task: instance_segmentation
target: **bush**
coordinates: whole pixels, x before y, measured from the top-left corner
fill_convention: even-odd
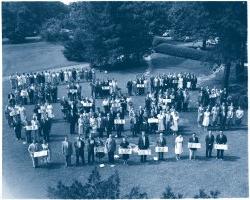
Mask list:
[[[218,190],[214,191],[210,191],[210,194],[205,193],[205,190],[204,189],[200,189],[199,192],[200,193],[196,195],[193,197],[197,199],[202,198],[218,198],[218,196],[220,193]]]
[[[179,194],[175,194],[172,190],[170,186],[167,186],[165,189],[165,190],[162,195],[162,198],[165,199],[179,199],[183,198],[183,194],[177,193]]]
[[[120,193],[119,189],[120,185],[120,181],[119,177],[118,172],[114,172],[116,173],[112,175],[106,180],[101,180],[101,177],[96,167],[92,172],[88,179],[88,182],[84,185],[78,181],[75,180],[71,186],[67,186],[63,184],[60,180],[55,188],[51,187],[48,188],[48,197],[50,198],[71,199],[115,199],[119,198]]]
[[[206,52],[198,50],[197,50],[190,48],[177,46],[164,43],[162,43],[155,47],[154,50],[158,53],[160,53],[167,54],[172,56],[181,57],[189,59],[197,60],[201,61],[205,61],[208,57],[209,56]]]
[[[139,187],[137,186],[135,187],[133,187],[128,195],[125,195],[124,198],[129,199],[147,199],[148,197],[147,193],[145,192],[141,192]]]

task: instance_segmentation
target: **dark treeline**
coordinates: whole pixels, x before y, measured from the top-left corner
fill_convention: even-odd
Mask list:
[[[213,62],[222,63],[226,64],[224,84],[227,88],[230,71],[230,66],[236,65],[238,78],[242,75],[243,65],[246,60],[247,50],[246,46],[247,38],[247,2],[122,2],[77,2],[67,5],[57,2],[7,2],[3,3],[3,37],[7,37],[13,42],[23,42],[26,36],[41,34],[46,41],[62,41],[65,47],[64,54],[69,60],[90,62],[93,66],[100,67],[123,66],[123,64],[136,66],[143,62],[143,56],[152,53],[152,43],[154,36],[160,36],[167,32],[175,41],[188,36],[194,41],[198,40],[203,41],[202,49],[207,50],[207,40],[217,38],[218,40],[213,49],[209,51]]]

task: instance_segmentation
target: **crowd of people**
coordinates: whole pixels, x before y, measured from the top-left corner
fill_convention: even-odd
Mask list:
[[[79,86],[79,83],[83,81],[95,81],[95,71],[92,69],[87,69],[85,66],[80,68],[76,68],[57,71],[48,71],[29,73],[25,73],[21,74],[17,73],[10,76],[10,82],[12,90],[8,95],[9,104],[18,104],[22,103],[24,105],[40,103],[44,103],[46,101],[54,103],[58,102],[58,86],[62,84],[68,84],[68,87],[73,90],[76,88],[77,92],[77,86]],[[70,96],[74,96],[75,94]]]
[[[109,164],[114,165],[115,163],[115,159],[121,157],[124,164],[128,164],[128,160],[133,153],[139,156],[142,163],[147,162],[147,157],[153,155],[152,151],[152,147],[150,147],[150,140],[145,131],[142,131],[137,144],[130,143],[127,137],[123,137],[118,146],[116,140],[111,133],[105,141],[99,137],[94,137],[91,133],[86,139],[78,135],[72,143],[69,139],[67,135],[62,143],[62,153],[65,159],[65,166],[67,167],[72,166],[72,156],[75,155],[75,164],[76,166],[88,164],[91,165],[95,163],[103,163],[103,158],[107,155]],[[206,158],[212,158],[213,149],[217,150],[216,159],[224,160],[224,151],[227,150],[227,136],[221,131],[215,136],[210,130],[205,138],[206,154]],[[28,150],[32,159],[33,166],[35,169],[38,165],[38,158],[41,157],[43,162],[47,164],[51,161],[51,149],[44,139],[42,145],[41,145],[34,140],[29,146]],[[167,146],[167,141],[163,133],[160,133],[155,143],[154,150],[158,156],[154,156],[154,160],[159,161],[167,160],[163,157],[170,150]],[[197,150],[201,148],[201,144],[199,143],[199,139],[194,132],[188,140],[189,158],[191,160],[195,160]],[[177,161],[181,159],[181,155],[184,151],[184,139],[182,135],[178,134],[175,139],[174,151]],[[38,156],[34,154],[38,152],[45,152]],[[100,161],[96,162],[96,157]],[[87,160],[85,158],[87,153]],[[116,155],[117,152],[120,156]]]
[[[135,95],[143,95],[148,92],[154,92],[158,93],[160,92],[164,92],[168,89],[174,89],[172,90],[176,91],[179,89],[183,90],[186,89],[191,90],[195,90],[197,85],[197,78],[195,74],[187,73],[177,73],[179,74],[173,73],[174,74],[168,73],[170,74],[163,74],[156,76],[151,76],[148,78],[144,75],[137,77],[135,81],[130,80],[128,81],[126,86],[128,91],[128,93],[130,96],[134,94]]]
[[[198,116],[197,118],[198,126],[203,126],[205,130],[209,127],[215,128],[218,127],[222,130],[226,128],[230,128],[234,125],[240,125],[243,117],[244,116],[244,112],[242,108],[235,102],[233,102],[231,97],[226,93],[228,93],[226,89],[220,90],[215,88],[211,89],[207,88],[201,88],[199,93],[198,100],[199,107],[198,108]]]
[[[27,93],[24,95],[10,93],[8,96],[8,104],[5,109],[5,115],[9,125],[14,130],[17,140],[22,140],[22,132],[25,132],[25,143],[29,144],[28,150],[32,158],[33,166],[37,167],[40,156],[47,165],[51,160],[51,149],[49,146],[51,128],[54,122],[55,115],[53,109],[53,103],[57,103],[57,88],[60,83],[66,83],[67,97],[62,97],[60,101],[61,109],[64,120],[68,123],[70,135],[78,135],[76,141],[72,144],[66,136],[62,146],[62,152],[65,157],[65,162],[66,166],[71,165],[71,157],[74,151],[76,155],[76,165],[85,164],[85,146],[87,149],[87,159],[89,164],[93,163],[96,156],[100,161],[107,153],[109,162],[113,164],[117,149],[126,164],[130,154],[135,153],[141,156],[141,162],[146,162],[147,155],[151,155],[149,143],[149,136],[156,137],[156,147],[161,147],[154,151],[158,153],[158,160],[163,160],[164,155],[168,150],[165,136],[172,134],[176,137],[175,142],[175,152],[177,161],[181,158],[180,156],[183,152],[183,138],[179,131],[180,112],[184,112],[189,111],[190,96],[192,90],[196,90],[197,78],[194,74],[187,73],[171,74],[166,74],[155,76],[148,78],[144,76],[139,77],[133,82],[129,81],[127,85],[128,94],[123,94],[115,79],[100,80],[95,78],[95,74],[94,70],[87,70],[82,68],[55,72],[27,73],[27,77],[39,74],[44,76],[42,82],[39,78],[30,80],[23,84],[11,80],[12,87],[15,91],[21,88],[21,93]],[[226,125],[229,127],[234,124],[239,125],[245,113],[240,107],[236,107],[230,98],[226,90],[210,89],[208,87],[200,89],[198,97],[198,104],[199,104],[197,121],[199,126],[203,126],[205,130],[210,126],[215,127],[219,127],[220,133],[215,139],[210,130],[206,138],[206,157],[210,157],[215,143],[226,145],[227,139],[221,130],[224,130]],[[91,97],[82,97],[82,88],[80,81],[83,79],[90,81],[91,93]],[[132,96],[146,94],[144,105],[135,106]],[[128,141],[128,134],[124,135],[125,127],[129,127],[132,138],[139,136],[138,145],[132,144]],[[25,106],[29,103],[34,105],[33,113],[28,117]],[[190,159],[195,158],[195,152],[200,146],[189,146],[190,152]],[[199,139],[194,133],[187,143],[195,143],[199,144]],[[217,149],[217,158],[223,158],[223,149]],[[58,81],[54,82],[52,78],[47,78],[58,73]],[[96,106],[96,98],[102,98],[100,107]],[[33,95],[30,95],[30,87],[34,87]],[[117,143],[122,138],[119,148],[117,148]],[[22,92],[24,90],[28,92]]]

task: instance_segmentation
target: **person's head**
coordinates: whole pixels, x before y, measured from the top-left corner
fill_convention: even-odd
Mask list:
[[[46,140],[43,140],[43,144],[46,144]]]
[[[209,136],[213,135],[212,134],[212,131],[211,130],[208,132]]]
[[[194,133],[192,134],[193,138],[196,137],[196,133]]]
[[[65,141],[68,141],[68,136],[65,136]]]
[[[35,138],[34,140],[33,138],[32,143],[35,144],[36,142]]]
[[[160,135],[161,139],[163,137],[163,133],[160,133],[159,137]]]
[[[112,134],[109,134],[109,139],[112,139]]]
[[[220,131],[219,134],[222,135],[223,135],[223,131]]]
[[[125,137],[123,137],[122,141],[125,142],[127,141],[127,138]]]

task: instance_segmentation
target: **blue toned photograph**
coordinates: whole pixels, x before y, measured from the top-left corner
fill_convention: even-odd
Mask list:
[[[5,1],[1,2],[2,34],[2,199],[168,199],[249,198],[248,137],[248,80],[247,1],[87,1]]]

